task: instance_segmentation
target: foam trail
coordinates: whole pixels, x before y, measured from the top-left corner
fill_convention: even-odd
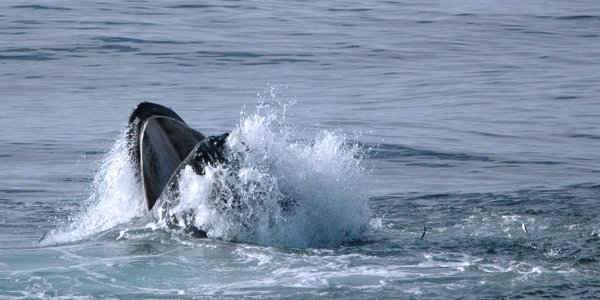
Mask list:
[[[70,217],[67,223],[48,233],[40,243],[44,245],[73,242],[91,237],[95,234],[132,220],[134,218],[144,215],[143,198],[140,184],[136,181],[133,168],[128,155],[127,142],[127,130],[123,130],[107,155],[104,159],[99,170],[95,176],[92,187],[92,192],[87,201],[87,205],[83,212],[74,217]]]
[[[328,247],[359,238],[370,222],[370,211],[367,204],[367,197],[360,192],[365,180],[358,153],[358,146],[346,144],[344,136],[330,131],[321,131],[310,141],[292,141],[293,129],[283,124],[284,114],[279,114],[276,108],[260,107],[254,114],[247,116],[242,113],[242,119],[230,135],[226,144],[230,164],[208,168],[205,176],[198,176],[189,168],[184,171],[180,179],[180,198],[177,206],[172,209],[173,214],[193,209],[195,213],[194,222],[198,227],[206,229],[209,237],[252,243],[298,247]]]

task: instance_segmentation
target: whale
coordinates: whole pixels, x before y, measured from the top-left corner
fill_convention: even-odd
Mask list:
[[[127,136],[129,157],[134,169],[135,178],[141,183],[145,207],[148,212],[158,218],[166,218],[168,226],[181,227],[195,236],[206,237],[206,233],[200,229],[190,225],[189,217],[180,215],[169,215],[168,208],[174,205],[178,194],[178,179],[183,169],[190,167],[196,174],[201,176],[205,174],[205,168],[210,165],[214,165],[225,162],[225,145],[228,133],[212,136],[207,136],[192,128],[177,114],[171,109],[159,104],[148,102],[142,102],[135,107],[129,117]]]

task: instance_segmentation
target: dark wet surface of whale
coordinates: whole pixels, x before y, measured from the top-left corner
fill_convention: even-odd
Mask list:
[[[147,210],[152,210],[156,203],[169,188],[176,187],[178,173],[186,166],[190,165],[196,174],[203,175],[205,165],[224,160],[223,148],[227,134],[207,137],[190,127],[172,110],[164,106],[148,102],[143,102],[136,107],[129,118],[129,153],[135,169],[143,188]]]

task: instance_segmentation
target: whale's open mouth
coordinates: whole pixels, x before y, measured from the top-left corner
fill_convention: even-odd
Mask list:
[[[138,178],[142,185],[147,210],[152,212],[155,216],[166,219],[169,226],[179,226],[199,237],[205,237],[206,233],[192,225],[189,221],[193,211],[187,211],[183,214],[173,214],[169,210],[178,200],[179,191],[178,182],[184,168],[189,167],[198,175],[204,175],[206,166],[223,162],[225,158],[224,153],[224,146],[228,133],[217,136],[211,136],[207,137],[190,127],[172,110],[164,106],[148,102],[143,102],[136,107],[129,118],[129,130],[128,134],[129,154]]]
[[[204,165],[212,163],[223,158],[222,154],[224,141],[227,135],[205,138],[204,135],[188,126],[175,112],[164,106],[148,102],[143,102],[136,107],[129,118],[129,153],[135,169],[139,171],[139,179],[142,184],[148,210],[152,210],[156,202],[166,190],[169,183],[174,184],[178,173],[183,167],[190,165],[198,174],[202,174]]]

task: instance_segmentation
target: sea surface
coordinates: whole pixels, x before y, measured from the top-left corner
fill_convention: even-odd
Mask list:
[[[600,2],[547,0],[457,1],[29,1],[4,0],[0,4],[0,299],[177,298],[473,299],[550,298],[600,298]],[[209,239],[200,239],[162,227],[144,213],[141,190],[124,147],[128,116],[140,101],[152,101],[172,108],[191,126],[208,135],[232,132],[232,146],[244,142],[253,156],[245,165],[260,191],[243,198],[256,204],[250,214],[222,214],[201,207],[198,221],[212,228]],[[209,199],[201,194],[207,179],[192,177],[184,179],[187,205],[205,207]],[[265,204],[283,194],[293,198],[299,209],[286,215]]]

